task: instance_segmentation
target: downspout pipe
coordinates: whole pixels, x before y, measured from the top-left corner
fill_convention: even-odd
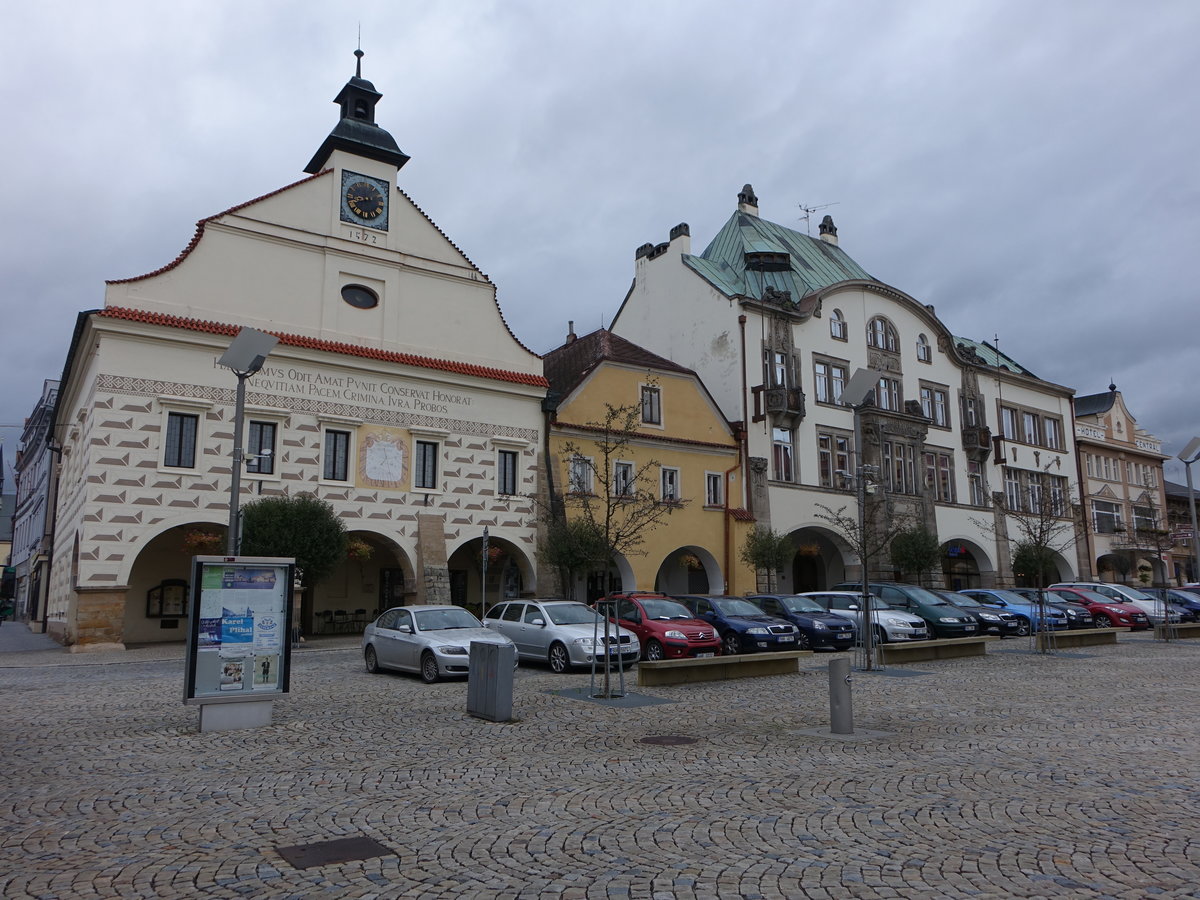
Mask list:
[[[740,452],[741,460],[740,464],[744,472],[749,472],[748,459],[748,434],[747,425],[749,421],[748,412],[748,384],[746,368],[746,331],[747,317],[744,313],[739,315],[738,320],[740,334],[741,372],[742,379],[741,392],[742,424],[740,431]],[[746,479],[743,478],[744,507],[754,515],[752,496],[746,485]]]

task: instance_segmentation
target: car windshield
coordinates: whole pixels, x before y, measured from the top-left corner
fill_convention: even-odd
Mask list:
[[[797,613],[806,612],[825,612],[825,609],[819,604],[809,598],[796,596],[780,598],[780,603],[786,610]]]
[[[945,606],[950,605],[936,594],[926,589],[916,586],[905,586],[905,592],[909,597],[917,602],[934,606]]]
[[[641,604],[647,618],[658,620],[685,619],[693,618],[692,613],[682,604],[676,601],[659,599],[642,599]]]
[[[763,616],[763,611],[749,601],[741,598],[712,598],[711,602],[714,608],[726,616]]]
[[[1148,594],[1138,589],[1127,586],[1121,586],[1121,593],[1128,597],[1138,600],[1148,600],[1153,601],[1155,598]]]
[[[849,595],[832,598],[830,601],[830,610],[837,609],[847,610],[851,604],[861,607],[861,595]],[[892,608],[880,598],[874,595],[869,595],[871,604],[871,609],[876,610],[883,610]]]
[[[483,627],[477,618],[465,609],[447,607],[442,608],[414,611],[414,617],[418,630],[425,631],[477,628]]]
[[[1025,606],[1029,605],[1030,601],[1026,598],[1014,592],[1006,590],[993,590],[989,596],[1001,599],[1010,604],[1015,604]]]
[[[593,624],[598,621],[602,621],[601,617],[593,610],[582,603],[564,603],[544,606],[546,613],[553,624],[560,625]]]

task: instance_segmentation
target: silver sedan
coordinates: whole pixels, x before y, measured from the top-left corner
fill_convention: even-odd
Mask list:
[[[488,611],[483,623],[516,643],[518,655],[526,659],[548,663],[552,671],[563,674],[573,666],[591,665],[595,659],[602,662],[606,645],[610,660],[633,664],[641,654],[637,635],[610,622],[606,641],[606,620],[585,604],[575,601],[529,599],[498,604]]]
[[[368,672],[375,673],[385,668],[418,673],[426,683],[436,682],[443,676],[468,674],[470,645],[473,641],[512,645],[512,641],[492,630],[485,628],[473,614],[461,607],[450,605],[420,605],[393,608],[384,612],[364,629],[362,644],[364,660]]]

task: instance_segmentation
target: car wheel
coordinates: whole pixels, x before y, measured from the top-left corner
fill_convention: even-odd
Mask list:
[[[1094,628],[1105,628],[1110,627],[1111,623],[1108,617],[1102,614],[1098,614],[1093,617],[1092,623]]]
[[[796,649],[803,651],[811,650],[812,646],[812,642],[809,635],[803,631],[798,631],[796,639]]]
[[[426,651],[421,658],[420,673],[423,681],[428,684],[432,684],[438,681],[440,677],[437,661],[432,652]]]
[[[645,651],[645,658],[649,661],[659,661],[665,659],[665,651],[662,644],[656,640],[651,639],[647,644]]]
[[[1026,618],[1022,617],[1018,619],[1018,626],[1016,632],[1016,636],[1028,636],[1031,632],[1030,621]]]
[[[876,644],[885,644],[889,642],[889,639],[886,630],[881,626],[876,626],[875,630],[876,640]]]
[[[367,672],[371,674],[377,674],[380,670],[376,652],[373,646],[368,646],[364,652],[364,659]]]
[[[723,636],[722,643],[723,653],[727,655],[735,655],[741,652],[741,644],[737,634],[732,631]]]
[[[548,661],[551,671],[557,674],[562,674],[567,672],[570,667],[569,655],[566,646],[559,642],[555,642],[550,647],[548,653]]]

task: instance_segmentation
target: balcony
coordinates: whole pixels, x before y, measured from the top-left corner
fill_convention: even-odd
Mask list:
[[[968,458],[973,461],[981,462],[987,459],[992,449],[992,437],[990,429],[986,426],[967,426],[961,430],[962,444]]]
[[[755,407],[753,421],[758,422],[770,416],[775,424],[781,427],[793,427],[802,420],[805,414],[805,396],[803,390],[796,388],[768,387],[764,385],[759,385],[752,388]]]

